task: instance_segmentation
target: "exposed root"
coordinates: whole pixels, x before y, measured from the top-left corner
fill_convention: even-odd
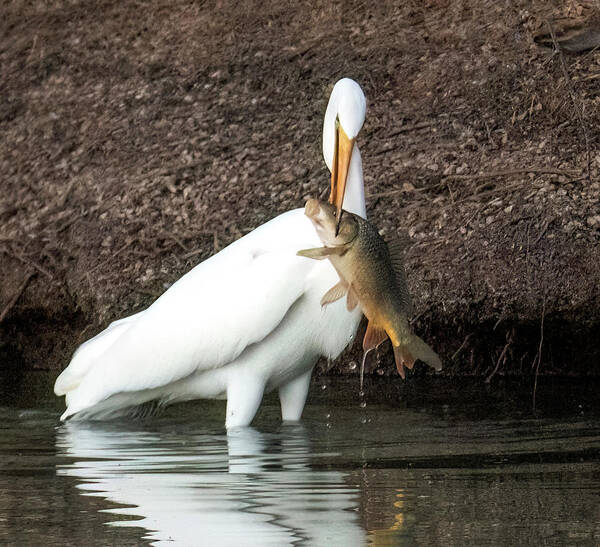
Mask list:
[[[455,361],[458,356],[462,351],[466,345],[473,335],[473,333],[469,333],[465,338],[461,345],[455,352],[452,356],[450,360]]]
[[[536,402],[537,384],[541,359],[544,335],[544,326],[545,312],[546,300],[544,296],[542,308],[542,313],[540,327],[540,339],[538,349],[536,355],[532,364],[532,368],[535,366],[536,371],[535,376],[533,392],[532,401],[532,409],[534,413],[536,409]]]
[[[507,331],[506,336],[506,343],[500,355],[497,360],[495,368],[485,381],[485,383],[489,383],[498,371],[501,365],[505,364],[507,357],[507,352],[514,339],[515,332],[514,328]]]
[[[13,296],[4,308],[0,314],[0,322],[1,324],[10,311],[14,306],[26,288],[28,284],[31,279],[35,274],[34,272],[29,272],[25,277],[23,281]]]

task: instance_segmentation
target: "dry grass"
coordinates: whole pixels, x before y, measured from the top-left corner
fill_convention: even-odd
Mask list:
[[[28,362],[55,366],[81,341],[83,326],[93,322],[92,331],[114,318],[141,309],[192,266],[270,218],[322,192],[328,177],[320,152],[321,122],[330,86],[345,74],[359,80],[369,99],[368,118],[360,138],[371,217],[388,235],[408,232],[415,241],[407,256],[410,283],[420,315],[417,327],[449,356],[473,333],[449,370],[491,374],[502,356],[502,371],[519,372],[523,356],[536,345],[542,294],[546,294],[546,339],[562,335],[561,344],[544,344],[545,358],[555,354],[555,371],[570,371],[567,355],[598,325],[600,200],[598,141],[600,52],[564,57],[570,85],[558,57],[533,42],[551,19],[558,34],[569,21],[594,21],[599,11],[585,2],[518,2],[507,5],[488,1],[375,3],[361,2],[175,2],[128,3],[106,0],[92,8],[76,0],[54,3],[14,1],[2,8],[0,60],[2,79],[0,168],[4,193],[0,196],[0,310],[14,296],[27,271],[38,272],[2,324],[9,345]],[[575,109],[582,111],[590,135],[586,144]],[[589,344],[578,350],[582,360],[600,351]],[[501,355],[511,328],[517,329],[511,350]],[[57,343],[39,345],[41,335]]]

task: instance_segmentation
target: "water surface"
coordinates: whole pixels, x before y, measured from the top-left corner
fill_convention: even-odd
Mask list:
[[[384,382],[369,386],[370,399],[363,408],[356,397],[356,383],[334,379],[331,384],[315,384],[302,424],[281,424],[276,400],[267,401],[252,427],[227,433],[223,430],[224,404],[217,402],[200,402],[172,407],[158,417],[102,423],[58,423],[59,409],[50,401],[31,410],[13,398],[11,406],[0,407],[0,544],[85,545],[130,544],[215,545],[600,545],[600,428],[595,400],[587,386],[559,400],[550,387],[540,395],[538,413],[533,414],[526,396],[505,399],[482,395],[480,386],[451,391],[433,384],[417,382],[394,391]]]

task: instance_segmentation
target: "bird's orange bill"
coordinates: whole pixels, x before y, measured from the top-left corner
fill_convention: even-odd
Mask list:
[[[402,346],[393,346],[394,355],[397,368],[399,375],[405,380],[405,376],[404,367],[412,369],[415,361],[413,357],[406,347]]]
[[[370,350],[375,348],[382,343],[388,338],[387,334],[384,329],[374,325],[373,321],[369,321],[363,340],[363,350],[366,352]]]
[[[331,175],[331,191],[329,201],[336,209],[337,225],[338,229],[342,213],[342,209],[350,161],[353,149],[355,139],[350,139],[346,134],[340,124],[336,122],[334,153]]]

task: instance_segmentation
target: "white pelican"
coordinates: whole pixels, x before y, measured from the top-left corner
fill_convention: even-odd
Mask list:
[[[146,310],[112,323],[103,331],[78,347],[68,367],[57,378],[54,388],[56,395],[66,395],[67,409],[61,417],[103,418],[151,400],[167,403],[202,398],[227,398],[226,427],[247,426],[252,420],[266,391],[278,389],[283,420],[299,420],[305,403],[313,367],[320,356],[336,358],[353,339],[361,317],[359,309],[349,312],[343,299],[322,309],[320,301],[324,293],[338,282],[338,275],[328,261],[316,261],[296,256],[298,250],[321,245],[313,226],[300,207],[274,218],[195,267],[175,283]],[[355,139],[365,121],[366,101],[360,86],[351,79],[342,79],[334,86],[326,111],[323,129],[323,155],[332,176],[330,200],[338,207],[366,217],[361,157]]]

